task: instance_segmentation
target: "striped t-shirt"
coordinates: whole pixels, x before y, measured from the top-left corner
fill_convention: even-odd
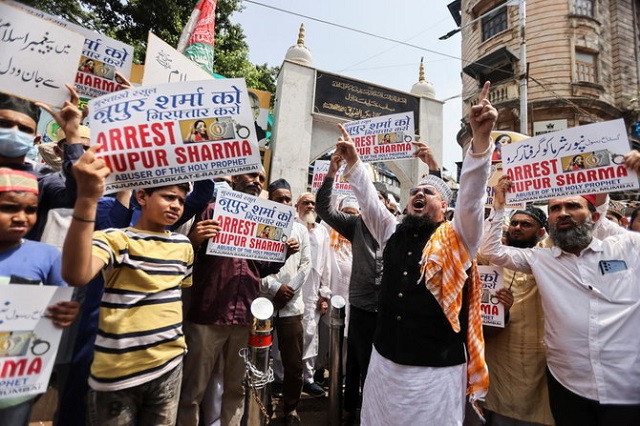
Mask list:
[[[89,384],[94,390],[105,391],[125,389],[145,383],[160,376],[180,363],[185,352],[186,346],[182,330],[182,316],[181,287],[191,286],[193,259],[193,250],[189,240],[183,235],[169,232],[157,233],[130,228],[99,231],[93,233],[93,256],[100,258],[106,264],[103,270],[105,288],[99,311],[99,326]]]

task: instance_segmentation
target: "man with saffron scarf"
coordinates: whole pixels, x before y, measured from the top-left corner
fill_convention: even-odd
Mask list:
[[[479,103],[471,108],[469,120],[473,133],[471,148],[464,159],[454,220],[445,223],[444,215],[451,197],[451,191],[441,179],[431,175],[425,177],[410,192],[406,215],[398,225],[394,216],[376,200],[375,189],[369,180],[352,141],[342,126],[336,152],[347,162],[345,176],[349,181],[359,203],[363,220],[383,249],[384,267],[379,298],[378,317],[373,350],[363,394],[361,421],[363,425],[428,423],[446,425],[463,425],[465,406],[465,392],[473,402],[484,397],[488,387],[488,374],[485,362],[480,309],[480,285],[474,259],[482,236],[485,187],[489,174],[493,145],[490,133],[497,118],[497,112],[487,99],[490,84],[486,82],[482,90]]]

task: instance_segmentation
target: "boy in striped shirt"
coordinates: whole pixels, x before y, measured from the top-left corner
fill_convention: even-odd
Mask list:
[[[105,291],[100,305],[98,334],[95,345],[95,354],[89,379],[88,420],[90,424],[105,425],[138,424],[171,425],[175,423],[182,373],[182,359],[186,350],[182,327],[181,287],[190,286],[193,261],[193,249],[188,239],[182,235],[165,231],[165,227],[176,222],[182,213],[188,185],[181,184],[138,190],[135,195],[143,213],[133,227],[93,232],[97,203],[104,189],[104,179],[110,172],[103,160],[95,158],[95,145],[83,155],[72,168],[78,187],[78,197],[74,207],[73,218],[63,249],[62,274],[70,285],[83,286],[102,270],[105,281]]]

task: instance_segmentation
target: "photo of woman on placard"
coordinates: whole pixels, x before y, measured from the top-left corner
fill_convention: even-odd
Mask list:
[[[194,122],[189,135],[186,142],[198,142],[207,141],[211,140],[208,134],[207,129],[206,123],[202,120],[198,120]]]

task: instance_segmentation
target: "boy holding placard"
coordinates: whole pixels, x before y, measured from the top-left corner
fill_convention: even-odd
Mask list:
[[[104,189],[104,179],[110,172],[103,160],[95,158],[98,147],[94,146],[87,151],[73,167],[73,172],[78,183],[78,195],[63,251],[62,274],[71,285],[86,285],[98,272],[103,271],[105,288],[100,309],[98,334],[95,345],[95,355],[89,380],[88,413],[89,423],[103,425],[138,424],[171,425],[175,423],[182,373],[182,361],[186,348],[182,327],[181,287],[190,286],[193,260],[193,249],[188,239],[182,235],[166,231],[165,227],[174,224],[182,215],[188,184],[179,184],[138,190],[135,197],[142,211],[139,219],[133,227],[93,232],[98,200]]]
[[[60,254],[58,250],[43,243],[27,240],[23,238],[35,224],[38,204],[38,184],[35,176],[31,173],[0,167],[0,278],[9,283],[26,284],[40,284],[58,286],[67,286],[60,275]],[[0,424],[10,425],[27,423],[35,400],[33,395],[19,397],[0,399]],[[48,315],[54,324],[60,327],[67,327],[73,322],[79,311],[79,303],[74,301],[64,301],[48,307]]]

